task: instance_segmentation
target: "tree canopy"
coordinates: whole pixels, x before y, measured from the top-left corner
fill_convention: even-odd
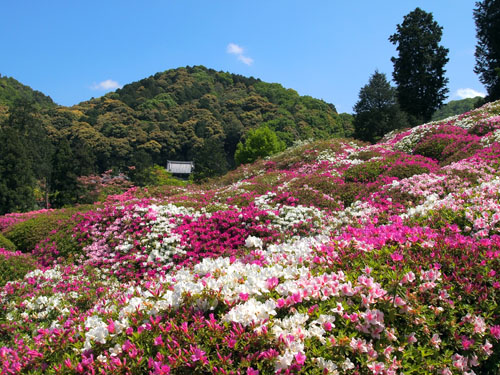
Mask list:
[[[41,190],[54,208],[79,202],[79,191],[75,188],[79,176],[99,175],[110,170],[126,173],[135,185],[145,185],[152,181],[150,174],[156,164],[165,167],[167,160],[195,161],[195,179],[201,179],[223,174],[237,165],[234,156],[239,142],[248,138],[250,132],[264,125],[274,132],[280,144],[290,145],[298,139],[339,137],[352,134],[351,116],[345,114],[339,115],[333,105],[308,96],[301,96],[295,91],[274,83],[267,83],[255,78],[217,71],[200,66],[168,70],[129,84],[118,90],[71,107],[57,106],[50,99],[11,79],[1,78],[0,83],[5,83],[10,88],[4,91],[6,98],[2,103],[0,90],[0,107],[0,127],[17,129],[22,143],[30,146],[26,156],[31,177],[24,182],[33,194]],[[23,210],[38,208],[30,203],[31,207],[19,207]],[[0,144],[4,143],[8,132],[0,138]]]
[[[364,141],[375,142],[382,138],[389,131],[407,126],[407,121],[406,116],[400,109],[396,97],[396,90],[388,82],[385,74],[376,71],[371,77],[368,84],[361,88],[358,101],[354,107],[355,114],[354,119],[355,137]]]
[[[285,149],[285,146],[284,142],[279,140],[275,132],[274,132],[266,126],[263,126],[250,131],[244,143],[238,143],[235,155],[235,160],[238,165],[243,164],[250,163],[260,158],[272,155]]]
[[[433,18],[432,13],[428,13],[417,7],[416,9],[405,16],[402,24],[398,24],[396,33],[389,37],[389,41],[397,46],[398,56],[391,59],[394,65],[393,78],[397,86],[397,97],[402,110],[410,116],[413,125],[430,120],[432,113],[442,105],[448,91],[447,87],[448,79],[444,76],[445,72],[444,67],[448,61],[448,50],[439,44],[442,36],[442,28]]]
[[[459,100],[452,100],[445,104],[434,113],[431,120],[435,121],[443,119],[456,115],[462,114],[471,110],[475,108],[485,100],[479,96],[474,98],[467,98]]]
[[[488,92],[487,102],[500,99],[500,0],[485,0],[476,2],[476,7],[473,14],[476,26],[477,43],[475,51],[476,62],[474,72],[479,75],[480,81],[484,84]]]

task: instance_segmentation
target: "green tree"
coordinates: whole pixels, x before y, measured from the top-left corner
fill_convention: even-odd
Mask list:
[[[484,84],[488,92],[487,102],[500,99],[500,0],[484,0],[476,2],[476,7],[473,13],[476,26],[476,35],[478,40],[475,52],[476,64],[473,72],[479,75],[480,81]]]
[[[448,91],[446,87],[448,79],[444,77],[445,72],[444,67],[448,60],[448,49],[439,45],[442,35],[442,29],[434,19],[432,13],[428,13],[419,8],[417,8],[404,17],[403,23],[397,25],[397,32],[389,37],[389,41],[395,45],[399,55],[391,58],[394,66],[393,78],[397,85],[397,97],[402,110],[409,114],[412,125],[428,121],[436,109],[442,105]]]
[[[385,74],[377,71],[371,76],[368,84],[361,88],[358,101],[354,107],[355,116],[354,117],[355,138],[371,142],[375,142],[382,138],[386,133],[395,129],[404,127],[408,125],[405,113],[401,111],[396,98],[396,90],[388,82]]]
[[[76,203],[78,196],[78,176],[75,172],[75,162],[74,155],[71,149],[69,141],[65,138],[63,138],[56,144],[56,150],[53,156],[52,162],[51,187],[50,202],[53,207],[62,207],[66,205],[71,205]]]
[[[0,215],[11,212],[24,212],[35,208],[35,198],[33,189],[35,180],[32,170],[30,161],[24,144],[21,137],[15,128],[5,126],[0,129]]]
[[[44,201],[44,206],[48,207],[48,200],[50,188],[50,178],[52,171],[52,157],[54,149],[46,130],[39,116],[33,102],[24,98],[16,100],[9,110],[9,117],[6,126],[16,130],[19,135],[24,148],[26,149],[32,172],[38,182],[42,195],[39,199]]]
[[[195,155],[194,160],[195,166],[194,175],[194,179],[198,181],[209,177],[222,175],[228,171],[228,165],[224,149],[224,142],[220,136],[214,136],[204,140],[203,145],[195,150]]]
[[[467,98],[459,100],[452,100],[445,104],[432,115],[432,121],[440,120],[449,117],[462,114],[471,110],[482,104],[484,99],[479,96],[474,98]]]
[[[256,160],[273,154],[281,151],[285,149],[285,143],[279,140],[275,132],[274,132],[266,126],[262,126],[249,132],[244,143],[239,142],[235,154],[235,161],[237,165],[246,163],[250,163]]]

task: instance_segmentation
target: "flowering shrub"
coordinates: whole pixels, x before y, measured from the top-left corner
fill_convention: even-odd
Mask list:
[[[0,248],[3,248],[7,250],[15,250],[15,246],[11,241],[6,238],[1,234],[0,235]]]
[[[319,374],[364,374],[371,375],[422,374],[446,375],[497,374],[500,369],[500,145],[496,139],[500,101],[462,115],[389,135],[376,146],[341,140],[302,143],[270,159],[239,167],[228,175],[204,185],[151,190],[134,188],[103,199],[103,203],[58,221],[42,218],[7,226],[30,254],[0,250],[0,263],[10,267],[0,290],[0,364],[2,373],[45,374]]]
[[[0,287],[5,285],[9,281],[11,281],[23,278],[25,274],[37,268],[37,264],[31,255],[22,253],[19,251],[10,251],[0,247]]]
[[[80,201],[86,203],[91,203],[105,199],[109,194],[120,194],[122,193],[132,186],[132,183],[124,173],[114,174],[112,170],[109,170],[99,175],[82,176],[78,178],[78,182],[81,192]]]

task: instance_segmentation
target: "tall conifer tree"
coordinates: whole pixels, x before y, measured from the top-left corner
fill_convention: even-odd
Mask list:
[[[430,120],[432,115],[442,104],[448,91],[446,87],[448,80],[445,76],[444,66],[448,61],[448,49],[439,45],[442,35],[442,29],[434,19],[432,13],[428,13],[419,8],[417,8],[404,17],[403,23],[397,26],[397,32],[389,37],[389,41],[396,46],[399,56],[391,59],[394,65],[393,78],[397,85],[397,97],[402,110],[409,114],[412,125]]]
[[[484,0],[480,2],[476,2],[476,7],[474,10],[474,19],[476,24],[477,42],[475,53],[476,63],[474,72],[479,75],[479,79],[486,86],[488,93],[487,100],[495,100],[500,99],[500,0]]]
[[[355,138],[371,142],[375,142],[382,138],[385,134],[395,129],[407,126],[407,119],[405,114],[401,111],[396,98],[396,90],[388,82],[385,74],[376,71],[371,77],[368,84],[361,88],[358,101],[354,107],[355,116],[354,117]]]

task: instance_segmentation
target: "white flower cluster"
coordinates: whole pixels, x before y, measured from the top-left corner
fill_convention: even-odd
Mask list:
[[[45,283],[52,283],[50,282],[61,280],[62,276],[59,265],[54,267],[49,269],[43,270],[37,269],[26,274],[24,277],[25,280],[32,278],[36,278],[38,279],[42,278],[46,280]],[[38,284],[36,285],[45,285],[43,284],[39,284],[44,282],[42,280],[38,280]]]
[[[158,260],[163,264],[168,264],[171,258],[175,254],[182,254],[186,252],[179,246],[181,235],[171,232],[182,221],[178,217],[190,215],[197,216],[202,215],[191,208],[181,207],[171,204],[165,205],[152,205],[140,209],[153,213],[156,217],[150,224],[150,229],[141,242],[148,247],[149,252],[148,261],[153,262]],[[120,247],[133,246],[128,242],[124,242]],[[163,236],[161,243],[158,239],[158,234]]]
[[[276,370],[286,368],[290,366],[295,356],[299,353],[303,353],[304,349],[304,339],[311,337],[305,325],[309,317],[307,314],[295,313],[294,315],[281,319],[275,319],[273,322],[272,332],[276,338],[284,341],[287,347],[282,355],[278,356],[276,360]]]
[[[426,134],[434,128],[437,127],[437,123],[429,123],[416,127],[411,130],[410,134],[406,136],[399,141],[394,145],[394,149],[402,151],[411,154],[416,144],[422,139],[423,139]]]
[[[263,241],[259,238],[254,236],[250,236],[246,239],[245,244],[245,246],[251,248],[253,248],[262,249],[263,243]]]
[[[330,218],[330,221],[334,228],[340,228],[350,223],[355,222],[365,223],[373,217],[378,211],[373,205],[368,202],[363,202],[358,200],[354,202],[350,206],[346,208],[342,211],[337,212],[336,215]]]
[[[266,300],[264,303],[258,301],[254,298],[252,298],[247,301],[232,308],[223,318],[224,321],[241,323],[242,325],[247,326],[252,323],[262,322],[269,319],[272,316],[276,315],[276,310],[275,312],[276,305],[275,301],[271,299]]]
[[[352,165],[358,163],[363,163],[363,161],[357,161],[349,159],[350,156],[358,151],[360,147],[353,143],[345,144],[342,153],[336,152],[329,150],[325,150],[320,153],[317,158],[317,162],[327,161],[338,167],[348,164],[348,165]]]
[[[59,293],[54,293],[54,294],[47,296],[42,295],[40,296],[28,298],[25,302],[25,306],[24,306],[26,310],[24,314],[28,314],[31,318],[36,319],[44,319],[53,311],[57,312],[57,316],[66,315],[69,313],[68,307],[63,295]]]
[[[500,143],[500,129],[496,129],[492,134],[486,137],[486,136],[481,138],[480,142],[486,147],[496,142],[499,143]]]
[[[263,210],[267,210],[271,220],[271,225],[279,227],[282,230],[291,230],[295,225],[312,220],[317,220],[319,221],[323,219],[324,215],[322,211],[314,207],[308,207],[300,205],[295,206],[283,205],[279,205],[275,207],[271,204],[272,200],[277,194],[273,192],[269,192],[258,197],[254,201],[255,205]],[[279,213],[274,213],[276,209]]]
[[[295,206],[283,205],[279,207],[279,213],[277,216],[272,210],[268,213],[272,217],[271,221],[272,225],[278,225],[281,229],[286,230],[292,229],[296,225],[306,222],[310,220],[321,220],[324,214],[318,209],[314,207],[306,207],[301,205]]]
[[[90,350],[92,346],[92,342],[97,342],[104,345],[109,334],[107,324],[103,322],[99,316],[92,315],[87,318],[85,322],[85,327],[88,331],[85,334],[85,342],[82,351]]]
[[[442,206],[442,201],[439,196],[435,193],[425,196],[425,201],[421,204],[415,207],[410,207],[407,211],[399,216],[404,219],[415,216],[423,216],[432,210],[436,209],[438,207]]]

